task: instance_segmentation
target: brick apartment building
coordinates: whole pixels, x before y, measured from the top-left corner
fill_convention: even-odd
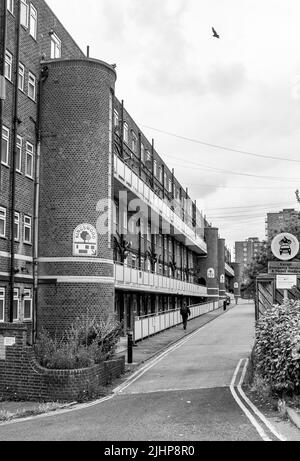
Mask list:
[[[273,239],[275,235],[284,232],[289,232],[294,233],[299,235],[300,225],[300,213],[294,209],[284,209],[278,212],[272,213],[267,213],[266,224],[266,237],[269,242]]]
[[[262,250],[266,248],[266,243],[260,240],[256,237],[251,237],[243,241],[235,242],[235,261],[240,264],[240,271],[243,282],[246,282],[244,274],[247,267],[249,265],[252,263],[256,256],[258,256]]]
[[[35,333],[43,326],[53,331],[62,330],[80,315],[97,316],[101,309],[115,310],[126,327],[131,327],[134,313],[139,316],[179,307],[183,301],[193,304],[209,299],[222,299],[227,288],[233,290],[234,272],[224,239],[219,238],[218,229],[210,227],[185,189],[155,150],[154,142],[147,139],[115,95],[116,72],[114,66],[86,56],[58,20],[44,0],[1,0],[0,31],[0,96],[1,100],[0,119],[2,131],[0,179],[0,322],[27,322],[30,331]]]

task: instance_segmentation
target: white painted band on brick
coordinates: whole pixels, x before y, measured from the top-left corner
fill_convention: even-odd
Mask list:
[[[114,265],[114,261],[112,260],[99,258],[69,257],[40,257],[42,258],[38,258],[38,262],[43,263],[50,263],[54,263],[58,262],[59,263],[70,262],[91,263],[95,262],[98,263]]]
[[[58,283],[91,283],[110,284],[114,284],[115,282],[114,278],[110,277],[103,277],[99,276],[99,277],[95,276],[95,277],[73,276],[57,276],[53,275],[51,276],[41,276],[40,275],[39,280],[51,280],[55,279]]]
[[[15,277],[18,278],[30,279],[31,281],[33,278],[33,276],[32,275],[22,274],[17,273],[16,275],[15,273]],[[8,272],[0,272],[0,276],[9,277],[10,277],[10,273]]]
[[[28,256],[16,254],[15,253],[14,258],[17,260],[21,260],[31,262],[33,262],[33,258]],[[9,258],[9,259],[11,258],[11,254],[7,252],[0,251],[0,257]]]

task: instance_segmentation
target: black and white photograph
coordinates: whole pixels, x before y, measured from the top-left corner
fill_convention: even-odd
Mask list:
[[[201,458],[205,442],[300,442],[300,2],[293,0],[0,0],[0,385],[0,442],[98,442],[96,449],[101,459]]]

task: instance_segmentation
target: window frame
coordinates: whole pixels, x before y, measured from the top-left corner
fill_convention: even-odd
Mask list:
[[[5,323],[5,289],[4,287],[0,287],[0,323]],[[2,311],[2,315],[1,317],[1,313]],[[2,303],[2,307],[1,305]]]
[[[29,18],[30,18],[29,25],[29,32],[31,36],[35,40],[37,39],[37,35],[38,19],[38,14],[37,10],[32,3],[30,3]]]
[[[62,43],[58,36],[54,33],[52,33],[51,36],[50,40],[51,40],[50,54],[50,58],[53,59],[60,59],[62,55]],[[58,50],[59,51],[58,56],[56,52],[56,51]]]
[[[129,140],[129,127],[127,122],[124,122],[123,125],[123,140],[128,146]]]
[[[32,101],[36,102],[37,84],[37,80],[35,74],[33,74],[30,70],[28,73],[28,96]],[[32,97],[30,93],[30,88],[32,87],[33,89],[34,97]]]
[[[13,299],[13,322],[18,322],[20,319],[20,289],[18,288],[14,288]],[[17,317],[14,316],[15,311],[14,306],[15,308],[15,301],[17,301]]]
[[[134,132],[133,130],[132,132],[132,152],[135,154],[137,154],[138,144],[138,138]]]
[[[9,166],[8,160],[9,158],[10,140],[10,130],[6,126],[2,125],[2,133],[1,142],[6,141],[6,158],[4,162],[1,157],[0,161],[2,165]],[[4,149],[2,149],[1,153],[3,157],[3,155]],[[6,132],[6,134],[3,133]]]
[[[32,291],[33,290],[25,288],[27,289],[24,289],[23,306],[23,320],[26,321],[32,321],[33,307]],[[30,303],[30,317],[26,317],[25,314],[25,303],[29,301]]]
[[[29,23],[29,6],[27,2],[27,0],[21,0],[20,5],[20,19],[21,25],[27,29],[28,29]],[[24,14],[25,12],[25,16]]]
[[[23,240],[24,244],[32,245],[32,217],[27,215],[24,215],[23,228]],[[30,239],[26,239],[26,230],[28,230],[29,228],[29,231]],[[25,221],[28,220],[27,222]]]
[[[0,232],[0,238],[6,238],[6,234],[7,216],[7,209],[4,207],[0,207],[0,222],[1,220],[4,224],[3,226],[4,232],[2,235]],[[4,214],[1,214],[2,213]]]
[[[34,163],[34,146],[30,142],[26,142],[25,161],[25,176],[29,178],[29,179],[33,179]],[[31,174],[28,174],[28,168],[27,170],[28,164],[28,157],[31,157],[32,162],[31,165]],[[29,145],[31,149],[32,147],[32,150],[29,149]]]
[[[20,242],[20,232],[21,216],[19,212],[15,212],[14,215],[15,215],[14,220],[14,241],[19,242]],[[17,226],[17,236],[15,236],[15,226]]]
[[[4,75],[7,80],[11,82],[12,82],[13,61],[13,54],[9,51],[6,48],[5,55],[5,66]]]
[[[16,172],[21,173],[22,171],[22,158],[23,142],[23,138],[19,135],[17,135],[17,139],[16,150],[19,151],[19,162],[18,166],[16,161]]]
[[[18,76],[18,89],[23,92],[24,92],[25,84],[25,66],[20,62],[19,61]],[[22,84],[20,87],[20,82],[22,82]],[[19,71],[21,70],[22,72]]]

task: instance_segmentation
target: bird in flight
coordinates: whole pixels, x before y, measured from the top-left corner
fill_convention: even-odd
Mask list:
[[[220,37],[214,28],[212,26],[213,36],[213,37],[217,38],[221,38]]]

